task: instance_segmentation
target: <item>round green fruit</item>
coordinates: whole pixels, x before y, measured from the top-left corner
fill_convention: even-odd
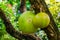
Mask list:
[[[22,33],[26,34],[30,34],[36,32],[37,30],[38,29],[34,27],[32,23],[32,19],[33,19],[35,15],[34,14],[32,11],[27,11],[22,14],[21,15],[18,20],[19,28],[21,32],[22,30]]]
[[[36,15],[33,19],[33,25],[38,28],[43,28],[47,27],[50,22],[50,18],[49,17],[46,13],[42,12],[41,12],[37,14]]]

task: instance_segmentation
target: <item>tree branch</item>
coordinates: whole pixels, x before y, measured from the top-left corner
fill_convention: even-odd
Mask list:
[[[25,10],[26,12],[26,0],[20,0],[20,5],[21,3],[20,7],[20,11],[22,14]]]
[[[45,12],[49,15],[50,19],[50,23],[47,28],[41,29],[45,31],[49,39],[50,40],[60,40],[60,34],[56,24],[54,21],[52,16],[49,10],[48,9],[48,8],[44,0],[29,0],[31,3],[32,7],[35,11],[36,14],[41,11],[44,12]]]
[[[3,21],[4,25],[5,23],[6,30],[10,35],[20,40],[24,39],[29,40],[41,40],[39,39],[38,39],[35,37],[31,35],[26,34],[22,34],[18,31],[17,31],[12,27],[14,26],[10,23],[9,18],[8,20],[4,13],[2,9],[0,9],[0,17]]]

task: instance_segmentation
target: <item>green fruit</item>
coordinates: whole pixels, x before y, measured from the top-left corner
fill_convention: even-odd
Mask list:
[[[24,12],[21,16],[20,16],[18,20],[19,28],[22,32],[22,33],[27,34],[33,33],[36,32],[37,28],[34,27],[32,23],[32,20],[34,17],[35,16],[33,12],[29,11]]]
[[[33,25],[38,28],[43,28],[47,27],[50,22],[50,18],[49,17],[46,13],[42,12],[38,13],[33,19]]]

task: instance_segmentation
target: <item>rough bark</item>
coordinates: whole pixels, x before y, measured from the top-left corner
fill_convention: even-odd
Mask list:
[[[34,9],[36,14],[41,11],[44,12],[45,12],[49,15],[50,19],[50,24],[45,28],[41,30],[44,30],[46,32],[47,36],[49,39],[50,40],[60,40],[60,34],[57,26],[55,22],[54,21],[53,17],[48,9],[48,8],[44,0],[29,0],[31,4],[31,6],[33,9],[33,11]]]

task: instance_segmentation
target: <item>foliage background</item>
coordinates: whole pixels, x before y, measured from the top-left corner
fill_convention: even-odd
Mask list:
[[[19,8],[20,8],[19,4],[20,6],[20,0],[12,0],[14,1],[10,0],[3,0],[5,1],[0,0],[0,9],[1,7],[4,11],[8,19],[10,19],[10,20],[13,25],[15,29],[19,31],[18,26],[18,19],[21,14]],[[46,3],[48,7],[48,8],[53,16],[54,19],[58,27],[58,28],[60,32],[60,2],[56,2],[55,0],[51,1],[51,0],[50,1],[46,1]],[[19,40],[15,38],[10,35],[6,32],[6,29],[4,25],[2,20],[0,18],[0,40]],[[37,36],[38,36],[43,40],[48,40],[46,33],[42,30],[38,29],[37,33],[36,31]],[[28,0],[26,2],[26,7],[28,11],[30,8],[30,4]]]

